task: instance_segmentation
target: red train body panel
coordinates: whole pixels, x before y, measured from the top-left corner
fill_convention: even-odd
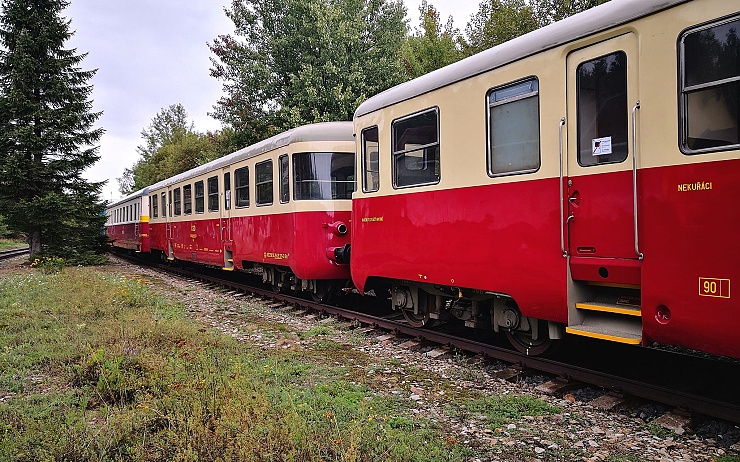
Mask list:
[[[557,178],[536,182],[516,183],[360,199],[353,201],[352,277],[361,292],[368,278],[373,276],[504,293],[514,296],[527,315],[566,323],[566,263],[558,251],[559,206],[551,199],[558,194]],[[539,281],[534,287],[531,283],[533,277]]]

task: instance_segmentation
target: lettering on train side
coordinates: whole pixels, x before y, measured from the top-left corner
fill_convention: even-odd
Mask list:
[[[711,181],[708,182],[698,181],[694,183],[690,183],[678,184],[678,192],[700,191],[707,190],[713,190],[713,185]]]
[[[371,222],[382,222],[384,221],[384,217],[382,216],[378,217],[364,217],[360,220],[364,223]]]
[[[264,253],[264,258],[267,259],[284,260],[289,258],[289,254],[287,253],[286,253],[265,252]]]

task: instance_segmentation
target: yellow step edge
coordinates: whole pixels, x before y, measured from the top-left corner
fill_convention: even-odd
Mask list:
[[[579,330],[571,327],[566,327],[566,333],[598,339],[627,344],[633,345],[637,345],[641,344],[641,338],[627,338],[611,335],[598,333]]]
[[[222,270],[228,271],[232,271],[235,269],[232,267],[223,267]]]
[[[227,262],[233,263],[233,259],[227,259]]]
[[[167,260],[172,261],[176,260],[175,259],[174,257],[168,257]]]
[[[641,313],[640,309],[633,309],[616,307],[587,303],[576,303],[576,308],[579,309],[620,314],[641,317]]]

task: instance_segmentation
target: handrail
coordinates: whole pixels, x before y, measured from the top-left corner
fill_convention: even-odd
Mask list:
[[[565,225],[563,217],[564,217],[564,201],[563,178],[563,128],[566,122],[565,117],[561,117],[559,125],[559,150],[560,166],[559,181],[560,203],[560,233],[561,253],[566,258],[570,255],[565,248],[565,233],[564,229]]]
[[[638,100],[632,110],[632,160],[633,166],[632,170],[633,182],[633,204],[634,226],[634,248],[639,260],[644,260],[644,255],[640,250],[639,246],[638,221],[637,170],[637,142],[636,138],[637,134],[636,126],[637,116],[637,112],[640,108],[640,101]]]

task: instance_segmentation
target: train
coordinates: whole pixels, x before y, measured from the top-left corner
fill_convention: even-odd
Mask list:
[[[352,122],[335,122],[302,126],[137,192],[110,207],[108,229],[115,246],[235,270],[256,272],[277,290],[307,291],[317,300],[325,300],[341,288],[383,296],[414,327],[428,327],[441,321],[504,334],[516,349],[530,355],[543,354],[568,335],[634,345],[671,345],[740,359],[740,306],[730,284],[740,278],[740,135],[738,124],[738,95],[740,87],[740,11],[732,0],[613,0],[372,96],[357,107]],[[134,204],[140,215],[124,212]],[[253,173],[237,180],[244,168]]]

